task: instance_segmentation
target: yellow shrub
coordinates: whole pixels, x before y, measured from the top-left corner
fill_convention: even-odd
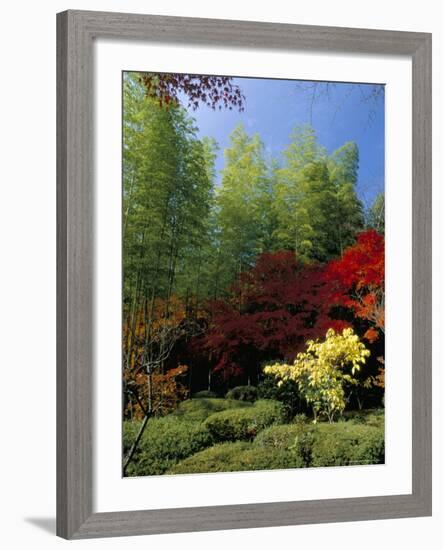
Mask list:
[[[314,423],[319,415],[326,415],[331,423],[335,414],[343,411],[345,407],[345,384],[357,384],[354,374],[360,370],[370,353],[351,328],[345,328],[340,335],[332,329],[327,330],[325,341],[312,340],[306,341],[307,351],[297,355],[293,365],[281,364],[269,365],[264,368],[264,373],[273,375],[282,382],[291,379],[297,383],[300,393],[313,408]]]

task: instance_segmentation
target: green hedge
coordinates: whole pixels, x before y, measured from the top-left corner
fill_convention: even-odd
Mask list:
[[[260,400],[250,407],[233,410],[228,410],[209,416],[205,422],[206,428],[216,442],[232,441],[239,440],[251,440],[263,429],[275,423],[282,423],[284,420],[284,413],[283,406],[279,402],[268,400]]]
[[[259,433],[254,441],[254,446],[272,450],[276,449],[290,451],[298,456],[305,467],[319,467],[370,464],[384,463],[384,431],[382,427],[363,424],[354,424],[352,421],[329,424],[325,423],[316,424],[293,424],[273,426]]]
[[[253,402],[257,400],[258,396],[258,392],[256,387],[252,386],[237,386],[228,391],[226,395],[226,399],[232,399],[249,402]]]
[[[306,422],[284,424],[284,413],[281,403],[269,400],[261,400],[252,405],[241,401],[217,399],[197,399],[184,402],[181,406],[182,416],[173,414],[163,418],[150,420],[141,441],[134,461],[128,467],[128,476],[156,475],[166,473],[191,473],[337,466],[384,463],[384,412],[373,411],[363,415],[364,421],[359,416],[331,424],[325,423],[314,424]],[[123,433],[123,445],[126,453],[136,436],[140,422],[125,422]],[[211,414],[205,421],[200,420],[216,407],[238,407]],[[190,421],[182,409],[187,411],[192,418],[196,417],[198,421]],[[197,409],[195,403],[206,402]]]
[[[177,462],[213,444],[213,439],[205,426],[201,423],[186,422],[170,415],[159,419],[150,419],[146,428],[133,461],[129,465],[127,471],[128,476],[141,476],[162,474],[170,467]],[[123,433],[123,442],[126,453],[134,439],[140,423],[133,423],[125,422]]]
[[[273,426],[264,430],[258,435],[254,441],[254,446],[271,450],[277,449],[290,452],[293,455],[297,456],[301,466],[309,466],[311,462],[312,452],[312,448],[314,437],[313,433],[315,429],[314,425],[296,424],[281,425]]]
[[[195,399],[189,399],[180,403],[177,409],[171,415],[187,421],[197,422],[201,422],[203,421],[212,414],[227,410],[250,407],[251,403],[242,402],[235,400],[231,400],[220,398],[199,398]]]
[[[384,409],[362,409],[364,410],[346,411],[342,414],[342,418],[355,424],[364,424],[382,428],[384,427]]]
[[[316,426],[312,447],[311,466],[316,467],[373,464],[379,464],[384,463],[384,429],[374,426],[362,424],[355,424],[350,421],[348,422],[340,422],[333,424],[320,424]]]
[[[277,425],[269,427],[258,434],[254,441],[254,446],[273,449],[288,449],[293,446],[300,437],[306,430],[304,425],[294,424],[285,424],[281,425]]]
[[[384,430],[385,423],[385,419],[384,414],[375,413],[373,414],[368,414],[365,419],[365,424],[369,426],[377,427]]]
[[[242,451],[249,448],[250,444],[243,442],[236,442],[234,443],[217,444],[186,459],[171,467],[166,473],[171,474],[200,473],[230,471],[226,468],[235,460]]]
[[[291,452],[279,450],[272,450],[263,448],[255,447],[250,443],[240,442],[218,444],[194,455],[173,466],[168,470],[167,474],[211,473],[216,472],[245,471],[279,469],[296,468],[302,467],[303,464],[298,456]]]

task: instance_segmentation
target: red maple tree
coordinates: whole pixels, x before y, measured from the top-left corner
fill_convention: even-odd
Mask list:
[[[325,306],[325,289],[324,267],[319,264],[302,265],[291,251],[280,251],[273,253],[264,253],[259,257],[255,266],[249,271],[241,274],[239,282],[232,288],[232,297],[226,301],[219,301],[210,303],[211,319],[210,327],[203,339],[203,345],[215,362],[214,372],[221,372],[225,378],[238,375],[244,372],[253,376],[259,363],[270,358],[292,360],[301,349],[307,339],[320,336],[330,327],[340,330],[349,324],[345,321],[329,317]]]
[[[244,374],[254,377],[257,373],[257,365],[266,360],[277,359],[291,361],[302,348],[307,340],[324,336],[328,328],[339,330],[357,323],[362,330],[362,334],[369,343],[374,343],[384,331],[384,238],[376,232],[372,230],[359,234],[354,245],[345,250],[341,258],[322,264],[301,264],[292,251],[279,251],[260,255],[253,269],[241,274],[237,283],[232,287],[231,298],[207,304],[210,317],[209,329],[199,342],[213,363],[215,373],[220,373],[225,380]]]
[[[159,106],[167,108],[172,105],[177,105],[181,102],[187,102],[187,107],[196,110],[200,104],[205,105],[213,110],[225,108],[230,110],[234,108],[242,112],[244,108],[245,98],[239,86],[233,83],[233,77],[204,75],[196,75],[173,73],[141,73],[140,79],[145,88],[147,96],[158,101]]]
[[[367,321],[370,325],[365,334],[366,338],[370,341],[375,341],[384,330],[385,324],[385,283],[384,238],[374,230],[369,230],[358,235],[355,244],[344,251],[343,256],[339,259],[331,261],[326,267],[325,274],[325,280],[330,290],[330,303],[339,305],[349,308],[357,318]]]

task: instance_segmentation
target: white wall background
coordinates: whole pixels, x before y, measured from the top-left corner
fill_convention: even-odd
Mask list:
[[[55,519],[55,13],[69,8],[178,15],[434,32],[434,282],[442,281],[443,195],[440,183],[443,175],[443,119],[442,115],[443,81],[443,30],[438,0],[400,1],[373,0],[359,3],[354,0],[327,0],[262,2],[171,0],[164,4],[138,0],[90,0],[33,2],[15,0],[2,5],[1,54],[2,68],[0,138],[2,145],[0,214],[2,263],[1,268],[1,390],[1,478],[0,488],[1,512],[0,545],[8,549],[29,547],[48,550],[69,544],[54,536]],[[71,542],[79,549],[106,548],[144,548],[148,545],[167,550],[178,546],[195,550],[250,547],[264,549],[281,547],[338,550],[357,549],[419,548],[436,549],[441,547],[443,536],[443,499],[442,476],[443,454],[441,388],[442,383],[440,341],[443,324],[439,313],[443,305],[441,286],[434,284],[434,517],[426,518],[245,530]]]

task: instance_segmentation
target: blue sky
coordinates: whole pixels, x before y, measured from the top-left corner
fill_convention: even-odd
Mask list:
[[[268,155],[278,158],[289,143],[289,137],[295,126],[310,123],[316,131],[318,142],[331,152],[348,141],[356,141],[360,155],[360,164],[357,191],[360,197],[366,205],[372,201],[376,194],[384,189],[384,94],[381,86],[363,84],[333,83],[335,84],[317,83],[314,91],[313,82],[305,81],[244,78],[234,78],[233,83],[239,85],[246,99],[244,112],[226,110],[214,111],[202,105],[195,111],[189,113],[195,118],[200,137],[207,136],[215,138],[220,147],[216,163],[217,172],[223,167],[223,149],[229,146],[229,135],[237,124],[242,122],[249,134],[258,133],[263,141]]]

